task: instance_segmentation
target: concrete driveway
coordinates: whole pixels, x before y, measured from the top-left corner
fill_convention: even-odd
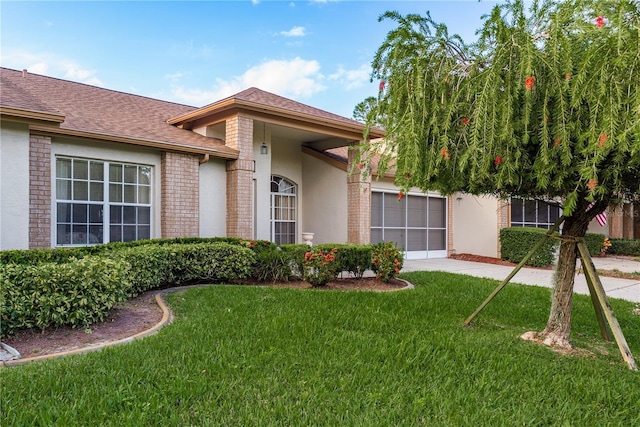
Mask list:
[[[458,260],[447,258],[440,259],[405,260],[402,271],[443,271],[493,279],[501,281],[511,273],[514,267]],[[600,277],[602,283],[608,298],[619,298],[634,302],[640,302],[640,280],[632,280],[607,277]],[[510,282],[528,285],[539,286],[551,288],[553,271],[533,268],[522,268]],[[640,272],[640,262],[624,258],[609,256],[603,258],[595,257],[593,261],[597,269],[616,270],[628,272]],[[589,295],[587,283],[584,274],[577,274],[575,283],[574,292]]]

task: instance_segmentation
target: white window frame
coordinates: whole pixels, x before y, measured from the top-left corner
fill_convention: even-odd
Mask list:
[[[298,211],[297,206],[297,185],[292,181],[285,177],[272,175],[270,182],[270,240],[278,245],[282,244],[297,243],[297,215]],[[277,233],[278,224],[293,224],[293,233]],[[283,206],[277,201],[288,200],[287,206]],[[271,191],[274,184],[279,188],[277,192]],[[287,215],[282,215],[285,211]],[[286,216],[285,220],[282,216]]]
[[[117,241],[126,241],[153,238],[153,224],[154,220],[153,209],[153,166],[149,165],[118,161],[112,161],[74,156],[56,155],[54,162],[55,167],[54,206],[55,217],[54,222],[54,238],[55,246],[84,246]],[[131,223],[124,223],[124,211],[121,217],[121,223],[111,223],[112,208],[134,208],[135,221]],[[121,233],[126,227],[135,230],[135,239],[123,239],[123,233],[119,239],[111,239],[111,227],[119,224]],[[74,162],[88,162],[88,174],[87,179],[74,177]],[[87,222],[75,222],[73,218],[75,214],[74,206],[87,205]],[[59,176],[58,169],[58,160],[67,160],[71,162],[70,177]],[[91,179],[91,164],[102,164],[102,179]],[[121,186],[121,200],[110,201],[110,185]],[[76,197],[74,193],[76,183],[87,183],[87,192],[85,196]],[[111,177],[110,166],[120,166],[122,171],[122,181],[116,181]],[[59,217],[59,209],[64,209],[64,204],[70,205],[70,221],[61,221]],[[100,221],[91,221],[90,214],[91,210],[90,206],[98,206],[102,208],[99,214]],[[125,167],[135,167],[135,182],[124,178]],[[66,197],[60,194],[65,182],[68,183],[69,192]],[[61,229],[68,226],[68,238],[60,237]],[[92,229],[102,228],[101,236],[90,233]],[[148,217],[147,222],[141,222],[140,214],[146,212]],[[98,185],[102,185],[102,194],[95,193],[90,189],[98,189]],[[125,201],[125,189],[129,190],[127,197],[136,199]],[[147,177],[146,182],[142,182],[141,173]],[[88,229],[82,228],[85,223]],[[147,200],[141,202],[141,197]],[[76,226],[80,231],[75,231]]]
[[[551,203],[535,199],[515,198],[511,198],[509,221],[511,227],[530,227],[535,228],[550,229],[558,218],[562,215],[562,208]],[[527,219],[526,212],[527,203],[535,203],[535,217],[533,220]],[[513,221],[513,216],[515,210],[520,210],[522,221]],[[555,217],[551,209],[556,209],[557,211]],[[541,211],[546,208],[546,213]],[[515,201],[518,205],[513,205]]]

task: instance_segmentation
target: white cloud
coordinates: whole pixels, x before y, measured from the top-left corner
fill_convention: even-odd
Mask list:
[[[256,87],[283,96],[295,99],[307,98],[326,89],[322,82],[325,78],[320,71],[320,63],[315,60],[307,60],[297,57],[291,60],[274,60],[266,61],[250,68],[241,75],[226,79],[217,78],[211,90],[189,89],[179,85],[172,85],[172,97],[179,102],[200,106],[208,104],[224,98],[251,87]]]
[[[286,31],[282,31],[278,34],[288,37],[301,37],[305,36],[305,28],[301,26],[295,26],[290,29],[290,30]]]
[[[371,70],[370,64],[363,64],[356,69],[350,70],[345,70],[341,65],[338,70],[338,71],[328,76],[328,79],[337,81],[344,85],[346,90],[351,90],[359,88],[363,86],[369,82],[369,77]]]
[[[0,60],[3,66],[20,70],[25,69],[32,73],[45,75],[97,86],[103,86],[103,82],[98,78],[96,70],[88,69],[82,66],[74,61],[49,54],[36,54],[24,51],[4,51]]]
[[[74,63],[67,63],[62,66],[65,70],[64,78],[70,80],[88,84],[98,86],[103,86],[102,81],[96,77],[96,70],[89,70],[85,69]]]

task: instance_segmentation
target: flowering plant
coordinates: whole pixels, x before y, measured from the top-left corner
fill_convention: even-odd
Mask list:
[[[302,263],[303,269],[303,276],[304,280],[310,283],[313,287],[323,286],[336,277],[338,265],[335,261],[335,255],[339,249],[334,248],[328,252],[325,252],[321,249],[312,249],[306,252]]]
[[[393,242],[383,242],[373,245],[372,256],[372,270],[376,273],[376,277],[386,282],[390,281],[394,277],[399,274],[403,264],[403,258],[402,254]]]
[[[604,239],[601,249],[600,254],[600,256],[604,256],[609,248],[610,248],[612,244],[611,243],[608,237]]]

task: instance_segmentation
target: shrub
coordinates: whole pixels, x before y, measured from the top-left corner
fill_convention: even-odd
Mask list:
[[[280,248],[284,254],[288,257],[291,271],[291,277],[302,279],[304,275],[303,270],[304,272],[303,264],[305,253],[309,251],[310,246],[306,244],[285,244],[280,246]]]
[[[393,242],[381,242],[376,244],[372,245],[371,260],[371,268],[376,273],[376,277],[386,282],[390,281],[393,278],[399,273],[403,265],[403,255]]]
[[[275,250],[263,251],[257,254],[256,258],[256,262],[252,270],[251,276],[257,280],[261,281],[278,282],[285,282],[289,280],[292,275],[291,260],[290,254],[278,249]]]
[[[623,255],[636,256],[640,256],[640,240],[624,239],[614,239],[610,239],[611,245],[608,251],[610,254]]]
[[[587,233],[584,238],[586,244],[589,252],[592,257],[597,256],[601,254],[603,249],[603,245],[606,237],[604,234],[596,233]]]
[[[527,227],[509,227],[500,230],[501,259],[516,263],[520,263],[531,249],[534,246],[542,239],[547,230],[543,229]],[[555,258],[555,253],[558,243],[556,239],[548,239],[540,249],[536,251],[526,264],[534,266],[546,266],[552,264]]]
[[[87,327],[93,323],[104,320],[113,306],[126,299],[129,290],[131,273],[129,264],[121,260],[114,260],[102,257],[88,256],[82,259],[75,259],[63,264],[51,263],[44,263],[34,266],[15,264],[4,264],[0,266],[1,301],[0,312],[0,337],[9,334],[20,328],[37,328],[56,327],[67,325],[74,327]]]
[[[328,251],[322,249],[318,247],[309,248],[309,249],[305,254],[302,262],[304,279],[315,287],[327,285],[326,284],[335,278],[338,272],[338,265],[336,261],[336,254],[338,250],[336,247]]]

